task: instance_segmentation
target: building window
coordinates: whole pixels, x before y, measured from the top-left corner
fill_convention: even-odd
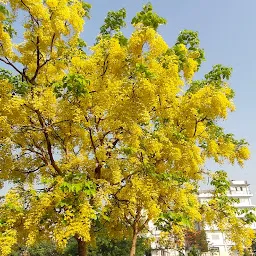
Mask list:
[[[242,204],[249,204],[249,200],[247,199],[241,198],[240,200],[239,198],[239,203]]]
[[[240,187],[240,190],[243,191],[243,187]]]
[[[218,234],[213,234],[212,236],[212,240],[219,240],[220,238]]]

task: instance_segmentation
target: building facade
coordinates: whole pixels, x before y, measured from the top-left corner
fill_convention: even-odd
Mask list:
[[[207,226],[204,227],[209,245],[210,249],[215,252],[214,255],[227,256],[234,255],[236,254],[229,249],[232,247],[232,243],[227,239],[223,233],[219,231],[216,227],[211,227]],[[239,203],[235,203],[235,206],[241,209],[252,209],[256,206],[251,202],[253,195],[250,190],[249,185],[246,181],[239,181],[231,180],[230,183],[230,188],[228,194],[229,197],[239,199]],[[201,190],[199,193],[199,201],[202,202],[208,201],[212,198],[212,194],[210,190]],[[256,231],[256,223],[253,223],[251,227]]]
[[[213,227],[205,226],[204,229],[206,233],[207,239],[209,246],[209,251],[212,251],[208,255],[230,256],[236,255],[236,253],[231,251],[232,244],[225,236],[222,232],[217,229],[217,227]],[[239,203],[236,203],[235,206],[241,209],[252,209],[256,206],[252,202],[253,195],[250,190],[249,185],[246,181],[240,181],[230,180],[230,188],[228,194],[229,197],[239,199]],[[151,223],[149,227],[151,231],[151,236],[155,237],[155,241],[151,245],[152,250],[151,253],[152,256],[174,256],[181,255],[179,251],[161,248],[157,242],[157,241],[160,236],[161,231],[159,230]],[[198,198],[201,203],[208,201],[212,198],[212,190],[200,190],[199,193]],[[256,231],[256,223],[253,223],[251,227]],[[181,254],[186,254],[184,250]],[[207,255],[208,253],[204,254]]]

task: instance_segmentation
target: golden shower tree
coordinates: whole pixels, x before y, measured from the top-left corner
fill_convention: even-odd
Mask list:
[[[210,217],[211,206],[200,207],[196,195],[198,182],[211,173],[203,171],[205,162],[209,157],[220,163],[224,160],[241,164],[250,157],[247,145],[243,140],[236,140],[232,134],[226,134],[216,121],[226,119],[229,111],[234,111],[233,97],[234,93],[227,83],[231,70],[218,64],[200,81],[193,81],[193,76],[199,69],[204,57],[203,51],[200,47],[197,33],[190,31],[181,32],[175,45],[170,47],[156,31],[158,26],[167,22],[153,11],[149,3],[133,18],[134,32],[126,39],[119,30],[124,26],[125,9],[109,13],[94,46],[90,48],[90,53],[84,50],[85,42],[79,37],[91,6],[80,0],[8,0],[0,4],[0,61],[5,69],[0,69],[0,183],[9,182],[13,185],[0,202],[0,255],[9,255],[16,244],[31,245],[42,239],[51,239],[61,248],[65,248],[68,238],[77,238],[80,256],[86,255],[86,247],[97,234],[95,227],[101,223],[109,233],[132,238],[131,256],[135,255],[137,237],[147,228],[149,222],[164,218],[172,224],[169,231],[182,239],[185,230],[204,215]],[[13,25],[18,14],[23,17],[23,40],[17,44],[16,32]],[[243,237],[249,245],[251,231],[238,225],[243,232]],[[237,248],[242,248],[243,241],[237,240]],[[232,218],[236,222],[243,221]]]

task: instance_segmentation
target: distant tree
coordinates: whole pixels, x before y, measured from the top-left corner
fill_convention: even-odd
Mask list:
[[[12,252],[11,256],[20,256],[26,254],[30,256],[77,256],[78,245],[76,239],[70,239],[67,246],[63,252],[58,251],[56,245],[50,241],[43,241],[35,244],[35,245],[28,248],[24,247],[17,248],[14,252]],[[105,237],[98,237],[95,246],[89,246],[88,251],[88,256],[129,256],[130,249],[131,245],[131,240],[111,240]],[[143,256],[146,254],[148,255],[151,249],[149,245],[144,238],[139,238],[138,240],[136,256]]]
[[[130,254],[130,250],[132,241],[124,239],[125,240],[110,240],[106,238],[100,240],[98,239],[96,247],[90,247],[89,249],[88,256],[129,256]],[[143,256],[151,250],[150,246],[146,241],[144,238],[138,238],[136,250],[136,256]]]
[[[188,249],[188,250],[193,247],[197,249],[201,252],[207,252],[208,250],[208,244],[206,234],[207,233],[203,230],[199,230],[197,231],[187,231],[186,236],[185,243],[186,241],[186,249]]]
[[[29,255],[30,256],[62,256],[63,254],[58,251],[55,244],[50,241],[41,241],[30,247],[22,247],[18,248],[13,252],[12,252],[11,256],[22,256],[25,254]]]
[[[196,256],[200,255],[200,251],[194,246],[193,245],[190,249],[189,253],[188,251],[188,256]]]

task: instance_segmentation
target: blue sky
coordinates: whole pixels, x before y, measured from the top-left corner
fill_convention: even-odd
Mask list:
[[[151,0],[156,12],[167,19],[168,24],[159,28],[159,32],[171,47],[174,44],[179,32],[184,29],[191,29],[199,32],[201,42],[201,46],[205,49],[206,55],[206,62],[203,63],[201,70],[197,76],[199,78],[209,71],[213,65],[220,63],[233,68],[233,74],[230,82],[232,87],[236,93],[235,101],[237,109],[235,113],[230,114],[229,119],[222,124],[227,132],[236,134],[236,138],[245,138],[250,144],[251,158],[245,165],[243,169],[238,166],[225,165],[221,167],[217,167],[209,163],[207,167],[227,170],[231,179],[246,180],[251,184],[251,189],[256,195],[256,175],[254,166],[256,166],[256,116],[254,112],[256,109],[256,77],[253,72],[256,71],[256,58],[255,45],[256,37],[255,33],[256,17],[255,13],[256,7],[256,0],[248,0],[243,2],[239,0],[216,0],[212,1],[200,0]],[[92,4],[91,18],[86,25],[82,36],[89,46],[93,44],[105,17],[109,10],[117,10],[123,7],[127,8],[127,25],[131,19],[148,1],[140,0],[86,0]],[[129,24],[125,30],[126,35],[131,33],[132,28]]]
[[[201,46],[205,49],[206,55],[206,59],[197,77],[201,77],[212,68],[212,66],[219,63],[233,68],[233,73],[230,83],[236,93],[235,102],[237,109],[223,124],[227,132],[235,134],[237,138],[245,138],[250,144],[251,158],[245,165],[243,169],[238,166],[226,165],[219,167],[209,163],[208,168],[223,169],[229,172],[230,179],[247,180],[251,185],[251,189],[254,193],[256,199],[256,175],[255,171],[256,161],[256,116],[254,112],[256,109],[256,71],[256,56],[255,45],[256,37],[255,33],[256,27],[256,0],[248,0],[244,2],[238,0],[216,0],[212,1],[198,0],[152,0],[151,2],[159,15],[164,17],[169,21],[167,25],[161,27],[159,31],[170,46],[174,44],[179,32],[184,29],[191,29],[199,32],[201,42]],[[87,22],[83,35],[83,37],[89,45],[93,44],[95,38],[99,32],[99,28],[103,23],[104,18],[109,10],[117,10],[123,7],[127,8],[127,25],[136,12],[140,11],[142,7],[148,1],[130,0],[95,0],[87,2],[92,3],[91,20]],[[129,24],[125,31],[127,34],[131,33],[131,27]]]

